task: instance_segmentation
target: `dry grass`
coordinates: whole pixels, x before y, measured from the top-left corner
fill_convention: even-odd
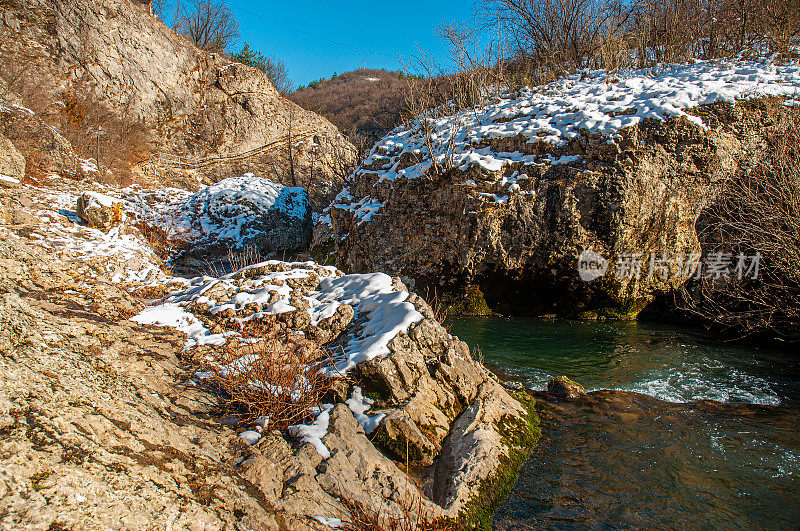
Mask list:
[[[163,260],[169,259],[175,249],[173,242],[171,242],[169,235],[165,230],[157,226],[149,224],[142,220],[134,224],[148,243],[154,252]]]
[[[206,259],[206,269],[210,275],[218,278],[248,266],[266,261],[266,258],[254,247],[246,247],[239,249],[228,246],[226,255],[219,261],[212,262]]]
[[[403,513],[399,515],[391,515],[385,510],[380,513],[366,509],[360,505],[344,500],[352,517],[352,521],[344,522],[342,528],[348,531],[454,531],[458,528],[455,523],[447,520],[428,520],[422,513],[421,504],[416,504],[416,508],[411,508],[405,504],[401,505]]]
[[[310,416],[309,409],[320,404],[322,397],[331,390],[334,380],[321,372],[331,366],[330,356],[320,348],[318,344],[299,334],[291,333],[281,337],[268,337],[254,343],[230,340],[216,351],[218,356],[214,364],[214,379],[227,394],[229,405],[241,412],[244,420],[268,419],[268,427],[272,429],[285,429],[290,425],[308,420]]]

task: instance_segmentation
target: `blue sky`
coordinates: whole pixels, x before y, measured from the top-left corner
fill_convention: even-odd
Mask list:
[[[253,0],[226,0],[236,15],[240,25],[241,41],[237,49],[246,41],[253,49],[282,58],[286,63],[294,84],[298,85],[339,72],[349,71],[364,66],[365,58],[367,68],[401,69],[401,56],[404,64],[410,64],[412,57],[417,54],[417,45],[443,62],[447,61],[447,49],[436,36],[435,27],[447,22],[467,21],[473,14],[473,0],[407,0],[403,2],[384,2],[357,0],[335,2],[312,0],[281,2],[261,2]],[[329,41],[336,41],[349,46],[343,46]],[[330,39],[324,40],[308,34]]]

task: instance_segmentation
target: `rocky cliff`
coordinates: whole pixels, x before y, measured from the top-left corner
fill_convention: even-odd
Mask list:
[[[724,179],[746,169],[765,151],[765,131],[779,127],[786,109],[782,98],[757,100],[753,97],[794,94],[800,84],[797,66],[725,61],[666,67],[662,71],[632,72],[613,78],[604,72],[584,73],[539,89],[498,96],[486,105],[440,118],[425,118],[389,133],[360,165],[330,209],[341,268],[347,271],[381,270],[415,281],[418,290],[435,289],[441,294],[463,295],[479,287],[491,307],[505,312],[576,315],[600,311],[614,317],[633,317],[656,294],[681,285],[695,271],[679,260],[701,252],[694,224]],[[579,257],[595,257],[598,275],[584,280],[579,274]]]
[[[124,0],[93,2],[86,0],[14,0],[4,4],[0,25],[0,49],[3,59],[4,76],[14,92],[35,92],[43,107],[56,104],[71,93],[89,94],[123,119],[144,124],[154,143],[154,150],[194,157],[241,154],[279,140],[292,133],[296,171],[295,182],[291,182],[285,153],[277,148],[259,151],[248,157],[221,160],[204,168],[213,181],[253,170],[285,178],[290,185],[309,185],[314,194],[328,195],[341,178],[337,173],[340,165],[353,156],[352,147],[329,122],[280,96],[263,73],[253,68],[232,62],[225,57],[201,51],[146,12],[141,3]],[[296,182],[299,176],[311,182]]]

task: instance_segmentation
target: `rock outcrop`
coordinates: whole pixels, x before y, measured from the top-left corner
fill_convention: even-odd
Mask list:
[[[167,203],[159,213],[142,211],[146,203],[141,200],[142,195],[127,194],[129,198],[137,201],[131,208],[147,222],[159,227],[173,240],[179,242],[178,247],[186,251],[182,254],[210,259],[225,255],[230,248],[235,252],[246,249],[259,256],[265,256],[271,253],[301,251],[307,250],[311,243],[312,229],[311,208],[306,190],[299,187],[289,187],[250,174],[228,178],[173,203]]]
[[[218,279],[196,278],[184,290],[172,292],[163,305],[146,310],[136,320],[156,324],[174,322],[175,305],[194,316],[202,326],[186,325],[194,359],[212,359],[216,344],[237,331],[247,334],[250,329],[302,332],[304,336],[332,347],[335,374],[349,376],[335,392],[341,397],[360,396],[362,392],[370,397],[370,421],[362,416],[359,422],[370,427],[370,439],[347,449],[348,459],[341,463],[328,445],[330,432],[319,440],[326,472],[334,479],[345,475],[344,469],[330,468],[337,464],[350,466],[355,459],[376,466],[374,456],[382,454],[379,467],[391,477],[400,475],[391,460],[425,470],[420,479],[424,492],[436,492],[436,496],[422,501],[429,517],[465,518],[473,506],[491,502],[491,494],[478,503],[476,488],[484,481],[490,481],[502,468],[519,466],[519,458],[534,442],[535,422],[529,419],[529,411],[502,388],[491,373],[471,357],[468,346],[446,332],[423,299],[408,292],[399,281],[382,274],[349,275],[313,264],[272,261],[248,267]],[[358,481],[358,501],[375,487],[380,493],[398,483],[393,479]],[[518,438],[516,443],[506,438],[509,433]]]
[[[9,186],[12,184],[21,182],[25,174],[25,158],[16,148],[10,140],[0,135],[0,186]]]
[[[257,170],[279,175],[284,183],[297,185],[297,177],[313,183],[311,196],[336,194],[339,182],[338,167],[354,156],[353,148],[327,120],[303,109],[279,95],[264,74],[255,68],[232,62],[224,56],[201,51],[144,10],[138,1],[116,0],[98,3],[87,0],[14,0],[5,4],[0,24],[0,47],[5,67],[14,71],[25,68],[24,80],[37,84],[37,97],[55,103],[62,95],[72,93],[89,94],[123,119],[142,123],[152,134],[155,150],[192,157],[221,156],[222,160],[205,166],[205,171],[218,179]],[[290,133],[294,142],[309,144],[308,149],[295,147],[293,173],[278,144],[267,150],[256,149],[278,142]],[[249,156],[225,157],[245,153],[257,150]]]
[[[125,217],[122,206],[122,202],[112,197],[94,192],[85,192],[78,199],[76,205],[76,214],[90,227],[97,228],[106,232],[115,226],[124,221]]]
[[[574,399],[586,394],[585,389],[581,385],[565,376],[559,376],[548,381],[547,386],[547,392],[559,398],[568,399]]]
[[[109,234],[84,226],[70,209],[88,184],[54,178],[58,193],[28,186],[0,190],[0,435],[0,525],[10,528],[144,527],[280,529],[322,529],[363,524],[387,529],[398,522],[418,522],[449,518],[469,524],[491,513],[479,511],[493,502],[536,442],[537,430],[530,403],[516,401],[470,353],[467,347],[437,324],[430,306],[385,274],[345,275],[333,268],[307,263],[266,262],[217,278],[178,279],[153,270],[140,237],[113,229]],[[297,333],[333,348],[336,370],[349,373],[326,398],[324,431],[313,441],[301,436],[309,430],[259,431],[232,418],[220,395],[196,370],[211,359],[220,342],[266,329]],[[162,320],[187,332],[138,324]]]
[[[81,176],[78,158],[74,152],[70,143],[56,130],[27,108],[11,104],[7,106],[0,102],[0,133],[6,137],[24,157],[31,168],[35,170],[38,175],[56,173],[66,176],[77,177]]]
[[[752,98],[754,94],[787,94],[797,90],[797,65],[781,67],[723,62],[674,67],[659,77],[637,72],[615,82],[599,77],[569,79],[538,90],[500,98],[486,106],[430,121],[431,137],[419,123],[396,130],[376,145],[330,208],[338,251],[337,266],[346,271],[380,270],[413,281],[418,289],[464,297],[478,285],[491,308],[507,313],[582,315],[599,311],[610,317],[634,317],[655,294],[668,291],[686,281],[695,271],[679,261],[701,251],[694,224],[722,182],[763,155],[765,130],[780,127],[781,116],[788,111],[779,98],[693,106],[722,96]],[[606,275],[582,279],[578,260],[585,251],[604,262],[594,265]],[[714,83],[700,86],[696,79],[714,79]],[[760,72],[747,79],[741,72]],[[653,94],[669,94],[663,100]]]

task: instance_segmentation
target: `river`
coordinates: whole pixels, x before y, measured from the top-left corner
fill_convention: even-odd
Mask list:
[[[461,318],[450,321],[451,332],[482,351],[486,365],[503,379],[519,381],[536,393],[543,435],[530,460],[522,467],[513,491],[494,516],[494,527],[503,530],[533,529],[750,528],[788,529],[800,527],[800,375],[794,346],[783,349],[735,345],[719,341],[690,329],[634,322],[597,323],[494,318]],[[543,393],[548,379],[562,373],[583,384],[590,393],[583,399],[559,402]]]

